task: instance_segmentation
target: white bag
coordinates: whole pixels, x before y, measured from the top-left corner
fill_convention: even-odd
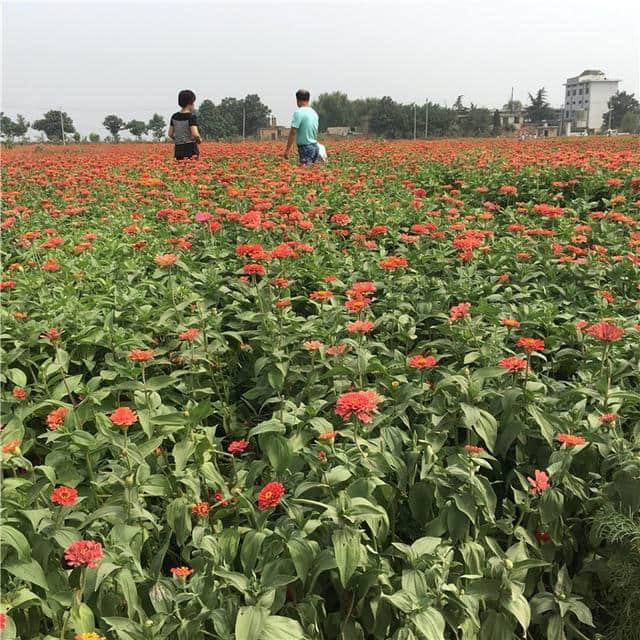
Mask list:
[[[318,149],[319,161],[323,163],[327,163],[328,161],[328,157],[326,147],[322,144],[318,143]]]

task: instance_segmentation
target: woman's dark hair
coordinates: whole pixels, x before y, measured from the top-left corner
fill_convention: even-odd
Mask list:
[[[296,99],[299,101],[304,102],[308,102],[310,99],[310,93],[308,90],[300,89],[296,92]]]
[[[183,108],[194,103],[196,99],[196,96],[194,92],[190,90],[181,90],[178,95],[178,102],[179,106]]]

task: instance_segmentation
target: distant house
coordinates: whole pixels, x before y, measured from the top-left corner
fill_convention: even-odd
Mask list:
[[[346,126],[333,126],[331,127],[327,127],[326,131],[327,135],[334,136],[339,136],[344,137],[348,136],[351,132],[350,127]]]
[[[592,132],[601,130],[604,115],[608,112],[608,99],[615,94],[618,89],[619,80],[607,78],[602,70],[588,69],[576,77],[568,78],[565,84],[565,100],[564,111],[562,115],[561,130],[568,135],[574,132]]]
[[[500,111],[500,119],[502,128],[507,130],[516,131],[520,130],[525,123],[525,113],[523,109],[518,110],[506,110]]]
[[[286,139],[289,134],[289,127],[282,126],[277,124],[275,116],[271,116],[269,122],[269,126],[258,129],[258,133],[257,134],[258,140],[265,141],[272,141]]]

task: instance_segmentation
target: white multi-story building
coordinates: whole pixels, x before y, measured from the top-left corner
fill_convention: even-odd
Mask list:
[[[603,124],[603,115],[608,112],[608,102],[611,96],[617,92],[620,80],[608,79],[601,70],[585,70],[579,76],[567,79],[566,84],[564,111],[562,120],[564,132],[569,133],[573,131],[599,131]]]

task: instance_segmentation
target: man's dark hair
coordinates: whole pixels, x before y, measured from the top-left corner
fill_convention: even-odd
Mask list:
[[[296,92],[296,97],[297,101],[304,102],[308,102],[310,99],[310,93],[308,90],[300,89]]]
[[[194,103],[196,99],[196,96],[194,92],[190,90],[181,90],[178,95],[178,102],[179,106],[183,108],[188,106]]]

